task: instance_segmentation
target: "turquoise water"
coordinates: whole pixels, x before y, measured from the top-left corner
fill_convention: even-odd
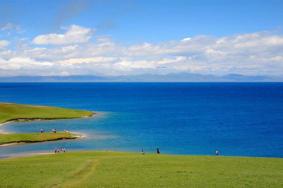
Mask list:
[[[213,155],[215,150],[220,150],[222,155],[250,156],[283,157],[283,83],[0,83],[0,101],[33,104],[57,106],[90,110],[99,112],[94,118],[84,119],[37,122],[14,123],[3,126],[1,130],[12,132],[37,132],[42,128],[49,130],[53,128],[78,132],[86,136],[82,139],[69,141],[62,141],[0,147],[0,157],[18,154],[52,151],[57,147],[64,147],[68,150],[86,150],[91,149],[129,151],[140,151],[142,147],[146,152],[154,152],[156,147],[159,147],[162,153],[206,155]]]

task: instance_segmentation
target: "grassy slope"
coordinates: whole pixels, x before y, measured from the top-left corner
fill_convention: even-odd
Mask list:
[[[56,133],[33,133],[7,134],[0,134],[0,145],[4,144],[13,143],[26,142],[24,143],[40,142],[47,141],[51,141],[65,139],[73,139],[78,138],[74,134],[66,132],[58,132]]]
[[[52,155],[4,159],[0,160],[0,179],[1,187],[100,187],[123,187],[127,188],[162,187],[177,187],[175,188],[185,187],[283,187],[283,159],[251,158],[222,157],[182,156],[156,155],[107,152],[76,152],[74,153],[69,153]]]
[[[0,103],[0,123],[3,123],[8,121],[17,119],[21,118],[26,119],[30,118],[37,119],[55,119],[74,118],[78,118],[82,117],[91,116],[92,112],[80,110],[76,110],[61,108],[54,107],[40,106],[24,105],[20,104],[6,103]]]

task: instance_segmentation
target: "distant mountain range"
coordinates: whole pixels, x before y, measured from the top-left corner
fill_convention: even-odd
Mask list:
[[[178,74],[156,75],[152,74],[148,74],[128,76],[115,76],[109,77],[86,75],[64,76],[25,76],[3,77],[0,76],[0,82],[283,82],[283,77],[259,76],[249,76],[237,74],[230,74],[222,76],[210,75],[195,74],[185,73],[180,73]]]

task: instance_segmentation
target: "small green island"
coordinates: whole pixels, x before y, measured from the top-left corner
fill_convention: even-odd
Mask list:
[[[7,103],[0,103],[0,126],[6,123],[10,122],[33,121],[55,120],[64,119],[69,119],[91,117],[95,113],[83,110],[76,110],[64,108],[44,106],[25,105],[21,104]],[[18,143],[29,143],[49,141],[53,141],[65,139],[75,139],[80,136],[69,132],[58,132],[54,133],[50,132],[44,132],[42,133],[38,132],[36,133],[14,133],[8,134],[4,133],[0,133],[0,145]]]

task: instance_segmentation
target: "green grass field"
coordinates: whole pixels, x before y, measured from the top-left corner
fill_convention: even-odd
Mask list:
[[[0,145],[12,143],[32,143],[37,142],[52,141],[64,139],[73,139],[77,138],[77,136],[71,133],[67,132],[58,132],[56,133],[23,133],[17,134],[19,133],[11,134],[0,134]]]
[[[283,187],[283,159],[267,158],[249,158],[231,157],[185,156],[164,155],[148,154],[142,155],[138,153],[127,153],[88,151],[90,152],[74,152],[40,156],[18,158],[0,159],[0,187],[105,187],[138,188],[161,187],[179,188],[198,187],[254,187],[259,188],[267,187],[276,188]]]
[[[0,123],[2,123],[15,120],[25,120],[46,119],[66,119],[75,118],[88,117],[93,115],[93,112],[81,110],[76,110],[63,108],[53,107],[42,106],[26,105],[10,103],[0,103]]]

